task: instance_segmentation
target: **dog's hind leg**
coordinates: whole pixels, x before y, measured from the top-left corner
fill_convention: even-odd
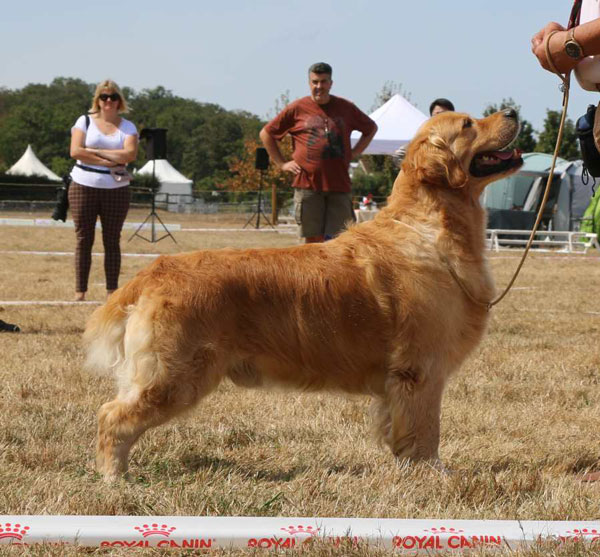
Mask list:
[[[157,426],[193,407],[198,401],[217,387],[223,375],[219,373],[214,350],[199,347],[179,336],[170,327],[157,338],[148,312],[141,308],[130,316],[124,342],[125,356],[116,371],[119,382],[119,393],[116,399],[103,405],[98,413],[97,468],[108,480],[114,479],[127,472],[127,461],[130,448],[147,429]],[[157,352],[157,346],[163,347]]]
[[[203,376],[205,380],[186,384],[177,384],[173,382],[166,382],[152,385],[137,392],[131,392],[126,396],[120,395],[114,400],[103,405],[98,413],[97,469],[109,481],[116,479],[127,472],[129,451],[138,438],[148,429],[160,425],[194,407],[198,400],[213,391],[220,381],[220,376],[216,374]]]

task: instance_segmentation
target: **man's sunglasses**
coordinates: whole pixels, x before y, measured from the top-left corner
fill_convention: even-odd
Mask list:
[[[117,93],[113,93],[111,94],[100,94],[98,98],[104,102],[108,100],[109,99],[114,102],[119,101],[121,96]]]

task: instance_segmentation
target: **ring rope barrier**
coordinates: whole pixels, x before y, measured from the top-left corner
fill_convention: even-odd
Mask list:
[[[276,549],[299,548],[316,541],[339,547],[371,545],[395,550],[400,553],[434,553],[440,551],[482,549],[517,549],[534,546],[540,542],[560,545],[579,543],[600,545],[600,521],[551,521],[408,519],[279,517],[200,517],[178,516],[64,516],[0,515],[0,545],[14,545],[33,546],[38,544],[109,548],[133,548],[148,547],[194,549],[252,548]]]

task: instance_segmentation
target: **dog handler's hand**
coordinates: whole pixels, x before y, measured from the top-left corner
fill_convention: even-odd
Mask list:
[[[566,29],[561,25],[555,22],[550,22],[541,30],[532,37],[531,41],[533,54],[534,54],[543,68],[548,71],[553,72],[546,55],[545,41],[547,36],[554,31],[562,32],[554,35],[550,38],[549,48],[554,64],[559,71],[564,73],[571,69],[577,64],[577,60],[568,57],[564,50],[564,46]]]
[[[287,172],[289,172],[295,175],[299,174],[302,170],[302,169],[299,164],[295,161],[294,160],[290,160],[282,165],[281,169]]]
[[[566,30],[563,26],[558,23],[554,22],[549,22],[546,26],[533,36],[531,40],[532,46],[532,50],[535,54],[535,50],[538,46],[543,45],[544,40],[546,35],[555,30],[558,31],[564,31]]]

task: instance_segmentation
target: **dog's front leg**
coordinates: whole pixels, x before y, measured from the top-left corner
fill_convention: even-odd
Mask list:
[[[413,460],[427,460],[437,467],[443,468],[439,456],[440,428],[441,404],[445,381],[437,377],[430,377],[414,391],[412,402],[412,411],[414,416],[415,448],[413,456]]]
[[[412,461],[427,460],[436,466],[441,466],[438,453],[440,434],[440,424],[441,402],[444,386],[444,381],[438,377],[427,376],[414,370],[391,370],[387,378],[385,395],[376,404],[377,426],[381,437],[398,459],[407,459]]]

